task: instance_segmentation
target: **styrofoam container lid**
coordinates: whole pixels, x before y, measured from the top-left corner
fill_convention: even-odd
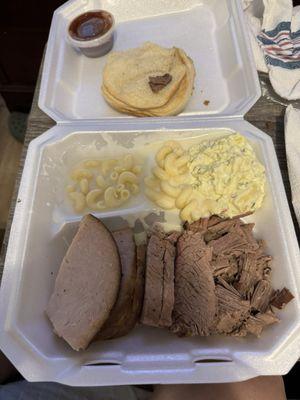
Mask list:
[[[66,28],[72,19],[81,13],[94,9],[105,9],[114,15],[116,23],[115,41],[113,50],[123,50],[139,46],[146,41],[151,41],[166,47],[179,47],[185,50],[194,62],[196,73],[194,92],[184,112],[174,118],[191,117],[243,116],[260,97],[260,87],[256,70],[253,60],[242,8],[239,0],[174,0],[167,1],[155,0],[129,0],[125,2],[121,0],[71,0],[57,10],[54,14],[48,42],[42,78],[39,102],[39,107],[59,124],[69,121],[87,122],[92,120],[102,121],[106,119],[138,119],[115,111],[105,101],[101,93],[102,72],[107,56],[94,59],[87,58],[69,44],[66,38]],[[167,118],[157,118],[163,121]]]
[[[30,144],[19,191],[7,253],[0,295],[0,345],[2,350],[28,381],[53,381],[76,386],[170,383],[198,383],[240,381],[260,375],[274,375],[287,373],[297,360],[300,352],[300,262],[299,251],[274,148],[271,138],[243,120],[226,119],[219,121],[200,121],[169,122],[164,130],[143,121],[137,126],[135,121],[129,120],[122,125],[122,133],[117,122],[104,124],[99,131],[98,124],[85,127],[69,124],[56,126]],[[44,311],[52,291],[59,266],[81,220],[65,202],[65,187],[70,169],[74,164],[90,157],[116,156],[130,152],[137,152],[151,144],[157,146],[171,138],[190,144],[209,137],[211,139],[226,135],[237,130],[249,139],[260,161],[265,165],[267,178],[266,197],[262,208],[246,219],[250,222],[255,222],[255,237],[266,240],[268,253],[274,257],[272,281],[275,288],[288,287],[296,298],[283,310],[278,312],[281,322],[265,329],[260,339],[252,337],[240,338],[217,336],[209,337],[179,338],[165,330],[138,326],[127,336],[114,340],[93,343],[86,351],[76,352],[55,335]],[[143,222],[148,214],[158,212],[141,193],[137,201],[121,209],[96,214],[109,228],[118,228],[126,221],[133,225],[138,216]],[[178,222],[171,211],[164,216],[176,226]],[[150,169],[153,154],[149,153],[145,167]],[[161,218],[159,211],[156,218]]]

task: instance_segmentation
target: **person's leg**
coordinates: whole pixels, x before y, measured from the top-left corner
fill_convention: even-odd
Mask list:
[[[259,377],[243,382],[222,384],[182,385],[160,385],[156,386],[153,396],[150,400],[180,400],[184,399],[193,400],[273,400],[286,400],[284,385],[281,377],[269,376],[271,377]]]

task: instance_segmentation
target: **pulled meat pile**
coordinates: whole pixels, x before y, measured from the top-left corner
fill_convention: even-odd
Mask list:
[[[253,232],[254,224],[246,224],[238,217],[231,219],[223,219],[217,216],[213,216],[208,219],[201,219],[191,224],[186,224],[182,233],[177,235],[176,250],[175,260],[169,268],[174,265],[174,294],[166,293],[172,297],[170,304],[174,302],[170,330],[180,336],[189,336],[219,334],[238,336],[245,336],[249,333],[259,337],[265,327],[279,321],[274,312],[274,307],[281,309],[294,298],[286,287],[280,291],[273,290],[270,279],[272,257],[266,254],[264,241],[254,239]],[[152,276],[153,257],[157,257],[158,251],[152,252],[147,251],[146,270]],[[147,277],[146,280],[145,301],[151,301],[147,297]],[[162,324],[156,324],[152,321],[151,326],[162,326]],[[158,236],[154,233],[156,241]],[[154,241],[150,238],[150,244]],[[159,240],[166,240],[161,237]]]

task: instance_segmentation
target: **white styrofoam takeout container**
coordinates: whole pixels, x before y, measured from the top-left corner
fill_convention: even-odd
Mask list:
[[[191,116],[244,115],[257,100],[260,94],[258,79],[250,54],[248,39],[245,33],[244,21],[239,0],[172,0],[168,1],[154,0],[77,0],[68,2],[55,12],[48,42],[39,100],[39,107],[56,121],[62,123],[66,121],[80,121],[85,123],[91,120],[113,119],[121,120],[133,118],[112,109],[105,101],[101,93],[102,71],[108,56],[93,59],[82,56],[80,52],[73,49],[65,38],[66,28],[71,20],[79,14],[94,9],[103,9],[113,13],[116,22],[115,33],[114,50],[123,50],[139,46],[146,41],[151,41],[166,47],[176,46],[184,49],[194,62],[196,73],[194,92],[182,116]],[[208,107],[203,104],[206,100],[210,101]]]
[[[100,132],[98,125],[89,125],[88,129],[80,128],[69,125],[55,127],[31,143],[26,161],[15,212],[1,292],[0,315],[0,341],[2,349],[29,381],[52,381],[81,386],[163,383],[221,382],[242,380],[259,375],[282,374],[287,372],[298,359],[300,341],[299,254],[279,169],[271,139],[246,122],[235,119],[223,121],[202,121],[200,130],[198,121],[172,122],[164,129],[155,129],[150,122],[143,126],[143,133],[131,122],[125,123],[121,134],[118,125],[105,125]],[[157,145],[170,138],[181,140],[185,143],[224,135],[224,128],[241,132],[252,142],[258,157],[266,167],[267,181],[267,192],[263,208],[247,219],[256,223],[255,232],[258,238],[266,239],[269,253],[274,257],[273,270],[273,283],[275,288],[288,287],[296,297],[280,314],[281,322],[266,329],[261,338],[248,337],[243,339],[219,337],[200,338],[178,338],[165,330],[139,327],[125,337],[116,340],[94,343],[86,351],[76,352],[54,334],[44,311],[53,288],[58,268],[80,220],[65,203],[64,189],[70,169],[78,160],[111,155],[113,150],[115,156],[133,151],[138,152],[153,141]],[[127,221],[132,224],[138,216],[142,219],[153,211],[153,207],[141,194],[136,203],[119,210],[95,214],[111,228],[119,228]],[[145,174],[151,163],[152,155],[147,161]]]
[[[28,381],[52,381],[82,386],[160,383],[195,383],[240,381],[260,375],[273,375],[287,373],[299,357],[300,341],[300,260],[298,247],[273,144],[268,136],[243,120],[243,116],[259,97],[260,90],[243,25],[243,15],[238,0],[199,1],[193,0],[163,2],[154,0],[149,4],[145,1],[116,1],[77,0],[69,2],[55,13],[50,33],[40,98],[40,107],[57,121],[57,125],[30,144],[25,164],[13,221],[0,294],[0,347]],[[282,322],[265,330],[261,338],[198,337],[180,339],[164,330],[139,327],[125,337],[110,341],[93,343],[86,351],[74,352],[65,342],[54,335],[51,325],[44,313],[60,263],[81,219],[66,205],[64,189],[70,167],[88,157],[100,157],[141,151],[146,146],[157,146],[169,138],[182,140],[183,144],[227,134],[232,131],[239,131],[251,141],[259,159],[266,166],[267,190],[264,207],[246,220],[256,222],[255,233],[258,238],[266,239],[269,253],[274,257],[273,270],[273,282],[276,289],[286,285],[296,297],[279,315]],[[86,59],[67,46],[60,34],[68,20],[81,11],[102,6],[116,16],[117,48],[132,47],[147,39],[159,42],[164,45],[177,45],[192,53],[200,77],[195,86],[204,88],[203,97],[197,88],[186,112],[175,118],[133,118],[118,114],[106,107],[98,93],[101,75],[99,60]],[[121,209],[97,214],[110,228],[118,228],[128,221],[132,226],[137,217],[147,222],[147,214],[157,215],[156,219],[177,222],[172,213],[160,214],[142,195],[136,201]],[[164,23],[171,31],[164,30],[152,39],[149,35],[161,28]],[[145,173],[153,160],[152,152],[145,163]],[[208,109],[201,107],[203,99],[212,100]]]

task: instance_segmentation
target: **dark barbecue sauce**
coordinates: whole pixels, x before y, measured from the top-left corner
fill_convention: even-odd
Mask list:
[[[105,11],[101,10],[102,11],[93,11],[82,14],[75,18],[70,25],[69,30],[70,35],[76,40],[82,40],[82,41],[94,39],[103,35],[108,32],[111,27],[112,27],[113,21],[111,14]]]

